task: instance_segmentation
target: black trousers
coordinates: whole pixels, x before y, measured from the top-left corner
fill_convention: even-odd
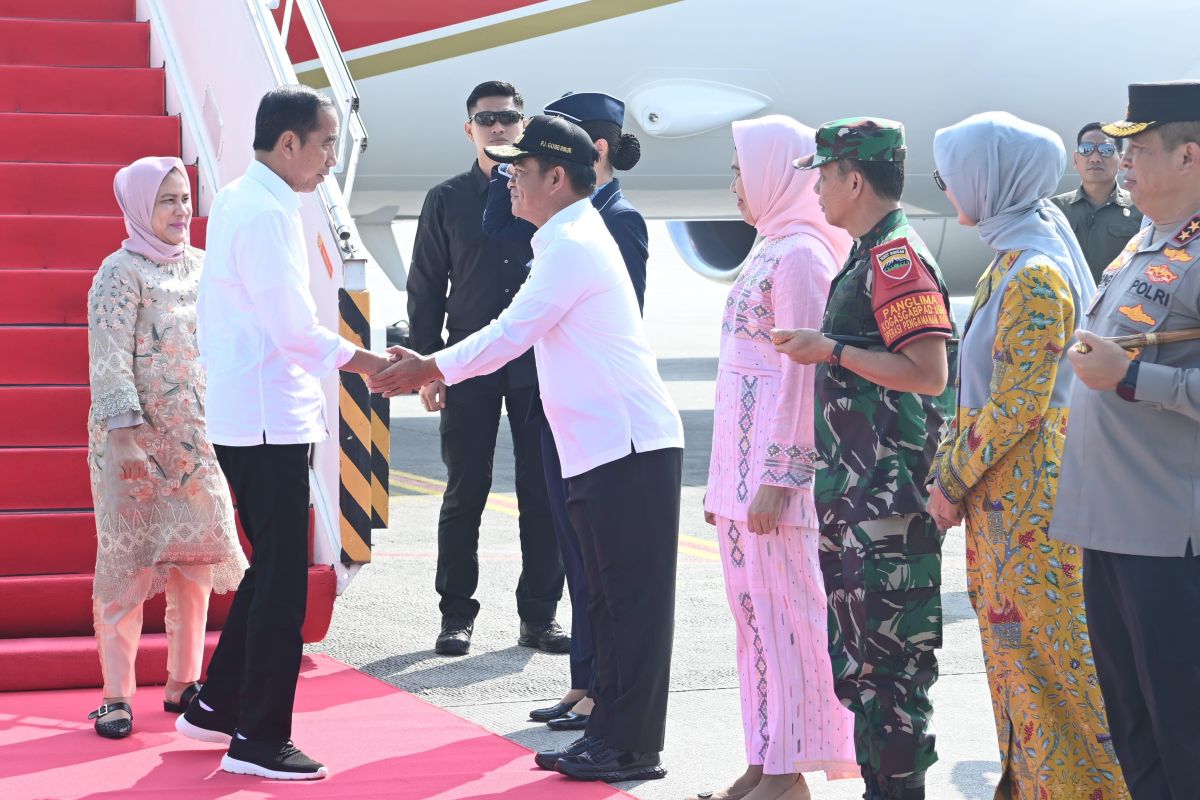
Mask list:
[[[308,562],[309,444],[277,445],[266,444],[246,447],[215,446],[216,455],[236,499],[238,518],[253,549],[250,565],[239,586],[212,659],[200,697],[204,704],[235,722],[240,733],[250,740],[285,740],[291,738],[292,712],[302,653],[302,627],[306,613]]]
[[[514,449],[522,567],[516,590],[518,616],[525,622],[541,626],[553,620],[563,590],[564,574],[551,520],[541,454],[539,422],[526,420],[535,387],[509,389],[492,377],[473,379],[447,388],[440,423],[442,456],[449,475],[439,518],[436,584],[442,616],[475,619],[480,606],[474,598],[479,576],[478,543],[481,518],[491,488],[495,448],[503,402],[507,408]]]
[[[1127,555],[1084,549],[1084,583],[1087,620],[1097,671],[1117,756],[1133,800],[1194,800],[1200,797],[1200,558],[1187,557],[1156,557]]]
[[[589,610],[595,638],[595,708],[587,727],[587,735],[603,737],[611,748],[642,752],[658,752],[663,749],[672,651],[682,463],[682,449],[671,448],[631,454],[570,479],[567,505],[579,540],[591,595]]]
[[[571,522],[567,508],[567,481],[563,480],[561,467],[553,434],[543,415],[539,413],[538,417],[541,421],[541,445],[550,509],[572,605],[572,617],[570,659],[571,689],[587,689],[592,694],[594,673],[594,636],[589,616],[590,592],[578,536]]]

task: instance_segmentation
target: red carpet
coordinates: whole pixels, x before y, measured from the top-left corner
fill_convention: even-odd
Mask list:
[[[299,683],[294,734],[297,744],[330,767],[331,777],[317,782],[280,783],[227,774],[218,769],[223,747],[190,741],[173,731],[174,716],[161,711],[161,689],[143,686],[134,702],[136,733],[123,741],[109,741],[96,736],[84,716],[98,700],[97,690],[81,690],[0,694],[0,795],[4,800],[142,798],[263,800],[282,797],[325,798],[388,798],[394,800],[615,800],[630,797],[603,784],[580,783],[535,768],[529,750],[327,657],[306,658]]]

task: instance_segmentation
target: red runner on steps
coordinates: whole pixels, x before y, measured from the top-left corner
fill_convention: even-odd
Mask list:
[[[328,766],[332,775],[323,781],[286,783],[228,774],[218,769],[223,747],[195,742],[174,732],[174,716],[162,711],[160,687],[143,687],[134,699],[135,734],[119,742],[98,737],[85,716],[99,701],[98,689],[0,694],[0,796],[8,800],[130,798],[171,798],[175,800],[207,800],[211,798],[388,798],[392,800],[616,800],[630,796],[603,784],[581,783],[536,768],[529,750],[328,657],[306,657],[298,687],[294,735],[297,745]]]

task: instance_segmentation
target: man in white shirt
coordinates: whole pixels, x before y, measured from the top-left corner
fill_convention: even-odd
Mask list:
[[[394,347],[398,362],[369,380],[372,389],[390,396],[438,380],[448,385],[495,370],[533,345],[545,415],[554,435],[569,490],[567,505],[579,537],[592,598],[589,610],[596,641],[596,706],[583,737],[562,750],[538,752],[536,763],[577,779],[606,781],[643,780],[665,776],[659,755],[663,747],[672,641],[683,436],[681,420],[657,371],[655,358],[648,346],[634,290],[619,250],[589,198],[595,182],[595,149],[588,134],[562,117],[535,116],[512,146],[486,148],[490,159],[514,164],[511,182],[513,213],[539,227],[532,241],[534,258],[530,275],[510,306],[486,328],[429,357]]]
[[[177,721],[176,729],[193,738],[230,744],[220,766],[226,771],[289,780],[325,777],[327,770],[291,743],[292,710],[302,651],[301,629],[306,611],[308,552],[309,455],[312,444],[328,438],[320,377],[338,369],[371,375],[389,363],[385,357],[365,351],[319,324],[309,285],[309,271],[298,192],[313,192],[336,163],[338,119],[330,100],[305,86],[286,86],[265,94],[257,112],[254,144],[255,156],[245,174],[219,191],[210,212],[205,263],[198,297],[198,339],[208,381],[205,414],[208,435],[236,499],[239,522],[253,549],[251,563],[239,587],[207,673],[203,689]]]

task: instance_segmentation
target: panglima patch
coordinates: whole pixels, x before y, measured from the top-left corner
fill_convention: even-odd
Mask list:
[[[872,256],[877,262],[881,273],[891,279],[896,280],[904,280],[911,273],[914,257],[909,246],[906,241],[904,244],[886,249],[878,253],[872,252]]]
[[[928,331],[949,332],[951,328],[943,297],[940,292],[919,292],[906,295],[887,303],[875,312],[876,321],[885,344],[890,347],[893,343],[917,332]]]
[[[1173,283],[1180,277],[1167,264],[1157,264],[1146,267],[1145,274],[1149,282],[1168,285]]]
[[[1163,255],[1173,262],[1184,263],[1192,261],[1194,257],[1185,249],[1168,248],[1163,249]]]
[[[1142,303],[1140,303],[1135,306],[1119,306],[1118,311],[1132,321],[1147,325],[1153,325],[1157,323],[1157,320],[1146,313]]]

